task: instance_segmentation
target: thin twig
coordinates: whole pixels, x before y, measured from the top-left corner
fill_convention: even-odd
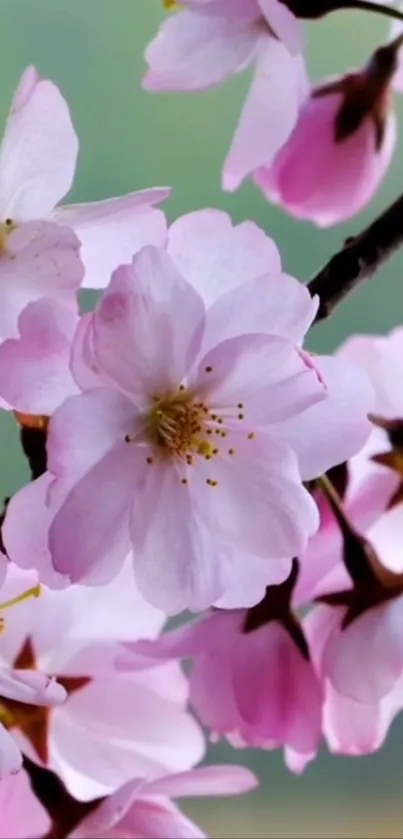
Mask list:
[[[315,323],[324,320],[331,314],[336,306],[362,283],[372,277],[403,243],[403,194],[380,216],[359,235],[346,241],[343,248],[335,254],[319,273],[309,282],[308,288],[312,296],[319,295],[320,303]]]

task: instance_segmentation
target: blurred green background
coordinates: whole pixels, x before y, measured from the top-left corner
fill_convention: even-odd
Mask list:
[[[71,200],[93,200],[150,186],[171,185],[175,194],[165,206],[170,219],[196,208],[215,206],[227,210],[235,220],[253,219],[274,237],[281,250],[286,269],[301,279],[309,279],[340,245],[346,236],[358,231],[403,188],[402,145],[398,148],[391,170],[374,202],[350,224],[323,232],[308,224],[295,222],[268,204],[250,183],[233,196],[220,191],[220,170],[249,80],[246,73],[217,90],[197,95],[153,95],[142,92],[143,50],[164,14],[161,0],[0,0],[0,110],[5,118],[13,90],[24,67],[31,63],[60,86],[70,105],[81,143],[79,166]],[[393,726],[386,747],[376,756],[358,759],[335,758],[324,754],[298,779],[284,769],[281,754],[234,753],[222,746],[212,748],[212,760],[243,760],[261,774],[261,791],[241,800],[189,804],[188,809],[213,837],[403,837],[402,765],[403,761],[403,721]],[[343,305],[329,323],[314,330],[310,347],[320,351],[332,350],[348,333],[364,331],[384,332],[403,320],[403,252],[374,280]],[[307,28],[309,66],[313,78],[341,71],[365,61],[370,51],[387,36],[387,23],[377,16],[349,11]],[[27,477],[12,418],[2,416],[0,492],[4,496],[15,490]],[[394,102],[402,120],[402,102]]]

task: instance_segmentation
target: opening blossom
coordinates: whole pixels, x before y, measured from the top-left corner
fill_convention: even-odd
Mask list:
[[[358,380],[353,368],[338,365],[323,367],[301,350],[300,343],[316,308],[306,289],[282,273],[274,244],[252,225],[232,229],[227,217],[206,212],[182,219],[171,233],[168,252],[148,247],[115,274],[94,315],[84,318],[73,348],[73,374],[85,392],[66,400],[51,418],[48,439],[48,475],[16,495],[8,508],[4,536],[10,557],[25,567],[28,553],[32,564],[41,562],[48,544],[50,561],[57,572],[74,581],[100,583],[114,576],[131,548],[137,583],[148,600],[169,613],[209,606],[222,596],[231,579],[235,554],[277,560],[301,553],[318,523],[316,506],[300,479],[310,479],[329,467],[326,425],[338,442],[331,456],[344,456],[362,442],[370,428],[365,416],[372,398],[364,378]],[[273,275],[252,275],[257,256],[248,250],[252,240],[271,253]],[[225,252],[236,239],[243,258],[233,276],[225,265]],[[223,261],[205,234],[213,222],[221,229],[214,239],[221,241]],[[343,376],[343,399],[333,392]],[[38,522],[47,518],[47,524],[38,537]],[[217,298],[207,307],[201,295]],[[178,262],[189,281],[180,276]],[[42,511],[34,505],[38,494]]]
[[[156,37],[147,48],[145,55],[149,68],[143,82],[145,89],[153,91],[197,91],[215,86],[254,63],[255,75],[224,167],[223,186],[229,190],[235,190],[247,175],[273,157],[288,137],[296,122],[300,104],[305,94],[307,85],[303,59],[301,55],[302,39],[297,20],[284,4],[278,0],[183,0],[162,25]]]
[[[376,51],[368,65],[360,72],[351,73],[315,86],[301,108],[297,125],[272,162],[270,154],[267,163],[255,171],[254,179],[267,197],[298,218],[311,220],[320,226],[325,227],[347,220],[366,206],[377,190],[390,165],[397,139],[396,118],[390,102],[397,63],[395,42]]]

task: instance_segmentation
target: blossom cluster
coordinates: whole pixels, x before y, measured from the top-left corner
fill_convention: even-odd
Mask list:
[[[178,797],[236,795],[253,789],[258,779],[244,766],[200,765],[206,754],[205,733],[238,749],[282,749],[289,770],[301,773],[324,744],[335,754],[364,755],[379,749],[403,703],[403,398],[398,387],[403,368],[403,327],[386,336],[352,336],[331,356],[309,353],[304,343],[324,301],[284,270],[277,244],[251,220],[238,224],[217,208],[188,212],[169,225],[160,205],[171,191],[161,187],[89,204],[61,205],[73,182],[79,142],[62,92],[30,66],[23,74],[13,98],[0,151],[0,407],[17,422],[33,478],[5,502],[2,516],[0,565],[0,837],[149,837],[167,839],[205,836],[172,802]],[[280,0],[184,0],[169,16],[145,53],[149,67],[144,84],[151,90],[201,90],[255,62],[255,78],[224,168],[223,186],[231,191],[250,173],[266,195],[295,215],[326,226],[350,217],[369,201],[389,165],[396,135],[388,95],[399,82],[400,28],[376,52],[365,69],[310,89],[302,55],[304,5]],[[82,312],[79,294],[83,287],[100,290],[94,310]],[[187,615],[176,629],[166,628],[168,617]],[[180,660],[192,662],[185,676]]]

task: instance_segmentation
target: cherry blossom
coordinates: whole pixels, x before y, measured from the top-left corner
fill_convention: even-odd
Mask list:
[[[155,637],[165,617],[145,603],[136,591],[130,570],[126,568],[111,585],[98,590],[74,586],[64,591],[51,591],[43,588],[40,598],[25,601],[7,612],[6,627],[0,638],[0,660],[3,667],[12,667],[11,677],[6,670],[0,680],[1,708],[9,740],[18,752],[18,746],[32,760],[53,770],[60,776],[70,793],[82,801],[110,793],[134,777],[156,778],[164,774],[188,769],[202,757],[204,749],[203,737],[197,725],[186,712],[187,690],[186,680],[175,664],[147,670],[145,660],[139,662],[136,672],[123,674],[116,669],[115,660],[121,648],[118,641],[135,639],[141,636]],[[38,709],[33,703],[42,698],[39,689],[49,683],[43,673],[57,676],[59,684],[51,682],[67,698],[63,705],[50,711]],[[2,593],[11,598],[32,580],[32,575],[11,568]]]
[[[324,677],[323,733],[331,753],[358,756],[374,752],[382,746],[386,738],[391,724],[396,715],[403,709],[403,676],[399,678],[390,690],[381,698],[373,702],[361,702],[339,693],[328,677]],[[316,668],[321,672],[323,651],[332,632],[339,622],[339,617],[336,611],[323,606],[313,609],[304,621],[304,630],[309,642],[310,649]]]
[[[51,81],[41,78],[34,67],[28,67],[23,74],[14,95],[0,150],[0,227],[1,250],[0,273],[10,273],[9,255],[18,254],[12,268],[14,281],[18,278],[24,289],[26,285],[25,271],[28,258],[32,261],[31,273],[44,270],[39,262],[42,251],[56,246],[62,261],[64,248],[71,246],[64,228],[72,228],[81,242],[81,254],[85,267],[85,286],[97,288],[105,286],[112,270],[146,244],[163,244],[166,232],[165,219],[161,212],[152,206],[167,197],[169,189],[153,189],[95,203],[55,207],[72,187],[78,150],[78,142],[67,104],[58,88]],[[51,279],[55,279],[58,272],[54,270]]]
[[[281,205],[297,218],[308,219],[323,227],[346,220],[363,208],[373,197],[388,169],[395,148],[397,131],[395,116],[389,105],[390,87],[395,66],[395,50],[393,46],[378,49],[365,69],[316,85],[301,109],[298,121],[291,135],[279,151],[273,162],[270,154],[266,163],[255,171],[254,179],[269,199]]]
[[[105,800],[83,820],[70,836],[70,839],[111,839],[126,836],[151,836],[157,839],[198,839],[206,836],[192,821],[183,815],[170,798],[204,796],[238,795],[254,788],[257,783],[255,776],[248,770],[239,766],[222,766],[218,765],[213,767],[205,766],[182,773],[169,775],[152,782],[140,779],[131,781],[110,797]]]
[[[168,17],[147,49],[145,55],[149,68],[142,85],[148,90],[155,91],[179,90],[195,91],[213,87],[252,64],[255,68],[254,78],[224,167],[223,184],[225,189],[232,190],[237,188],[245,176],[272,158],[288,137],[296,122],[299,108],[307,87],[303,60],[300,52],[302,40],[297,20],[280,0],[221,0],[217,2],[194,0],[185,0],[176,12]],[[283,84],[277,84],[280,77]]]
[[[250,610],[215,611],[196,621],[165,634],[156,641],[136,643],[128,646],[129,651],[119,659],[120,667],[131,667],[131,653],[140,654],[158,659],[191,658],[193,663],[190,679],[190,701],[201,720],[216,736],[226,736],[235,747],[247,746],[271,749],[284,746],[287,764],[298,773],[316,754],[321,738],[322,706],[322,691],[319,679],[311,662],[309,650],[303,632],[297,619],[290,610],[290,599],[297,575],[297,567],[294,563],[291,573],[284,583],[268,587],[262,601]]]

